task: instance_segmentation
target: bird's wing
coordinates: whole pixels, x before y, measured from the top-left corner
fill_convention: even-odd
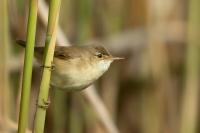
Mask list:
[[[54,57],[56,58],[66,60],[74,58],[73,57],[71,53],[68,49],[68,48],[60,46],[61,47],[57,47],[55,48]]]
[[[67,60],[70,59],[72,59],[80,57],[80,52],[76,52],[78,51],[76,50],[80,48],[76,47],[71,47],[61,46],[57,46],[55,47],[54,56],[55,58]],[[36,58],[42,58],[44,53],[44,47],[42,46],[36,46],[35,49],[36,55],[35,53]],[[17,40],[16,43],[24,47],[26,47],[26,41],[21,40]]]
[[[80,57],[80,54],[76,52],[77,48],[73,47],[60,46],[56,46],[55,49],[54,54],[54,58],[56,58],[66,60],[72,59]],[[44,47],[35,47],[35,50],[37,54],[42,55],[44,54]]]

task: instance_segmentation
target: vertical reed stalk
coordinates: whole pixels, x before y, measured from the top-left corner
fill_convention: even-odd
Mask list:
[[[1,41],[0,48],[0,75],[1,73],[0,78],[0,123],[1,127],[0,132],[7,132],[7,129],[5,128],[7,123],[5,123],[9,116],[11,111],[10,110],[11,105],[10,98],[9,78],[8,64],[9,50],[9,37],[8,20],[7,1],[5,0],[1,0],[0,3],[0,14],[1,18],[0,25],[0,43]]]
[[[35,38],[36,29],[37,17],[37,0],[30,0],[29,7],[29,14],[27,30],[27,37],[26,42],[27,40],[27,45],[25,51],[24,67],[23,74],[22,90],[20,108],[19,122],[18,129],[18,133],[25,133],[28,121],[28,117],[29,109],[28,111],[29,106],[30,94],[31,85],[32,75],[32,66],[34,50]]]
[[[200,45],[199,38],[200,34],[199,27],[200,29],[199,23],[200,25],[200,18],[199,14],[200,10],[200,1],[198,0],[190,0],[189,3],[189,10],[188,37],[187,55],[186,62],[186,78],[185,89],[183,94],[182,113],[181,111],[180,133],[196,133],[197,131],[198,111],[199,91],[199,70],[200,64],[199,60],[200,54],[199,55]]]
[[[57,26],[59,14],[61,0],[51,0],[50,3],[49,14],[47,32],[45,46],[45,51],[43,59],[43,65],[46,66],[51,66],[52,64],[55,46],[57,29]],[[51,73],[51,69],[44,67],[43,72],[41,84],[38,97],[37,106],[34,124],[34,132],[37,133],[43,133],[44,131],[44,127],[46,112],[46,107],[48,102],[49,86]]]

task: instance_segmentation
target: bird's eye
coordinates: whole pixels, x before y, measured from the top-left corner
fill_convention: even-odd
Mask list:
[[[103,55],[100,53],[98,54],[97,55],[98,58],[102,58]]]

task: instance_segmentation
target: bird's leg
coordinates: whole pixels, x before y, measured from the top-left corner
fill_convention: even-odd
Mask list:
[[[47,107],[48,108],[51,102],[50,99],[50,97],[48,97],[48,100],[44,100],[43,98],[43,102],[46,108]]]
[[[51,93],[50,95],[51,91],[51,84],[49,90],[49,95],[47,100],[45,99],[41,99],[43,100],[39,103],[37,99],[37,105],[39,108],[46,109],[48,108],[51,102],[50,99],[50,97]]]
[[[43,99],[42,102],[42,103],[37,102],[37,105],[39,108],[46,109],[48,108],[50,104],[50,100],[49,99],[47,100]]]

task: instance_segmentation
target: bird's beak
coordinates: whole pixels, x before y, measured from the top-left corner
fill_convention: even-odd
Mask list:
[[[120,57],[112,57],[112,60],[121,60],[126,58]]]
[[[120,57],[114,57],[111,55],[105,58],[112,61],[117,60],[121,60],[126,58]]]

